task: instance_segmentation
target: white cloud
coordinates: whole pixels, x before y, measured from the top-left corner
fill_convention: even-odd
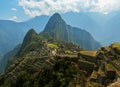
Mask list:
[[[15,21],[19,18],[16,16],[12,16],[14,17],[10,18],[10,20]]]
[[[92,7],[91,11],[96,12],[104,13],[105,14],[109,14],[110,12],[120,10],[120,0],[98,0],[98,2],[92,4],[93,8]]]
[[[16,12],[18,10],[15,8],[11,8],[11,12],[12,11]]]
[[[50,15],[56,12],[62,13],[71,12],[69,11],[75,12],[86,11],[99,12],[105,14],[107,14],[113,11],[120,10],[120,0],[19,0],[19,4],[24,10],[26,14],[32,16],[32,17],[42,15]]]

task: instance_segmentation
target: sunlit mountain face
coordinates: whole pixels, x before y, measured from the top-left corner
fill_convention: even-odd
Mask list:
[[[115,87],[119,87],[120,71],[120,0],[59,0],[11,0],[13,1],[7,0],[2,0],[0,3],[0,87],[108,87]]]

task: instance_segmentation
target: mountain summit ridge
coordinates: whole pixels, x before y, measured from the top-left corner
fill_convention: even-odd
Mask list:
[[[59,13],[56,13],[52,15],[49,20],[45,27],[44,31],[48,31],[54,27],[56,27],[54,26],[60,23],[60,22],[64,22],[65,23],[63,19],[62,18]]]
[[[44,30],[42,30],[44,31],[39,34],[42,34],[47,33],[49,37],[53,38],[54,39],[67,42],[71,42],[77,45],[80,45],[78,46],[85,48],[83,49],[91,50],[95,50],[99,48],[100,47],[101,47],[100,43],[95,40],[90,33],[85,30],[79,28],[73,27],[72,26],[67,24],[62,18],[59,13],[54,13],[56,14],[53,14],[46,25]]]

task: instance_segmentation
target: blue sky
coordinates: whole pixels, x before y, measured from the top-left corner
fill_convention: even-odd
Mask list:
[[[111,13],[111,12],[120,10],[120,0],[1,0],[0,5],[0,20],[7,20],[22,21],[27,20],[33,17],[41,15],[51,15],[56,12],[62,13],[62,14],[70,12],[78,12],[76,13],[83,12],[94,12],[101,13],[106,15]]]
[[[0,20],[10,20],[21,21],[26,20],[30,18],[30,16],[26,15],[23,9],[21,9],[23,8],[18,5],[19,0],[2,0],[0,3]]]

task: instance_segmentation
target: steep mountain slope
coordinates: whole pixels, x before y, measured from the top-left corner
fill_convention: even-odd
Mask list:
[[[28,31],[23,41],[22,45],[21,45],[21,47],[19,51],[16,55],[15,57],[20,57],[26,55],[28,53],[32,51],[39,49],[40,50],[39,48],[41,48],[41,46],[46,47],[45,49],[44,48],[42,49],[41,50],[43,50],[44,49],[45,52],[45,49],[46,49],[46,51],[49,51],[49,50],[47,50],[47,47],[48,47],[48,49],[52,50],[52,49],[58,49],[60,47],[61,49],[64,49],[64,51],[70,51],[70,49],[73,49],[74,50],[74,49],[77,50],[77,49],[80,49],[78,46],[74,45],[72,43],[69,43],[69,42],[63,42],[63,41],[60,41],[53,38],[47,38],[42,35],[40,35],[35,32],[35,30],[32,29]],[[62,46],[62,44],[64,45]],[[68,44],[68,46],[66,46]],[[60,49],[59,49],[60,52]],[[69,46],[69,45],[71,45]],[[72,46],[70,47],[70,46]],[[39,47],[37,48],[37,47]],[[65,46],[64,46],[65,45]],[[62,51],[61,51],[62,52]],[[44,53],[43,54],[44,54]]]
[[[89,32],[86,31],[79,28],[71,27],[71,26],[66,24],[66,23],[61,17],[58,13],[55,13],[50,19],[47,24],[44,30],[41,34],[48,34],[48,36],[57,40],[68,42],[71,42],[84,48],[84,49],[93,50],[98,49],[101,45],[96,41],[94,39]]]
[[[80,48],[74,44],[62,41],[58,41],[54,39],[47,38],[42,35],[37,34],[32,28],[26,35],[24,39],[23,43],[20,49],[16,55],[10,63],[11,64],[7,69],[5,73],[5,74],[0,75],[0,86],[3,87],[54,87],[77,87],[75,86],[82,87],[80,86],[88,87],[86,86],[95,87],[104,87],[115,81],[115,79],[120,78],[120,68],[119,66],[120,62],[119,57],[120,59],[120,44],[118,43],[112,44],[111,46],[105,47],[100,48],[98,51],[84,51]]]
[[[34,41],[37,41],[39,37],[37,33],[36,34],[35,30],[32,29],[28,31],[24,39],[21,47],[18,53],[20,53],[16,55],[19,57],[22,55],[24,55],[22,54],[26,52],[25,51],[29,49],[27,47],[26,50],[23,49],[26,47],[28,46],[26,45],[32,44],[30,43],[34,44]]]
[[[12,51],[11,51],[5,54],[1,60],[0,61],[0,73],[4,73],[5,69],[6,68],[8,63],[9,63],[9,59],[10,61],[17,53],[20,49],[21,45],[16,46]]]
[[[19,56],[19,58],[22,54],[23,56],[23,52],[25,55],[26,51],[27,50],[28,50],[27,46],[25,45],[28,45],[33,42],[33,45],[35,40],[36,42],[37,37],[37,33],[32,29],[30,30],[29,30],[25,37],[24,41],[23,39],[23,44],[21,45],[16,46],[13,50],[9,52],[4,55],[0,62],[0,73],[3,73],[5,70],[7,63],[8,65],[9,60],[11,60],[15,55],[16,57]],[[18,56],[16,56],[16,55],[17,55]]]
[[[25,37],[21,49],[17,54],[19,54],[17,58],[15,57],[14,59],[16,60],[12,61],[12,65],[8,68],[5,75],[6,76],[5,78],[3,74],[0,78],[0,86],[6,87],[24,87],[28,86],[29,87],[37,87],[43,86],[41,87],[48,86],[53,86],[51,87],[58,86],[64,86],[73,85],[74,81],[73,78],[78,78],[75,76],[79,75],[81,75],[80,79],[81,78],[85,76],[84,75],[83,73],[76,64],[75,62],[70,62],[69,58],[66,57],[65,61],[63,58],[55,56],[58,54],[64,56],[62,57],[72,54],[71,57],[74,56],[74,57],[76,56],[76,52],[82,50],[77,46],[76,46],[71,43],[60,42],[52,39],[46,39],[40,38],[41,36],[35,34],[37,33],[32,30],[30,30]],[[29,41],[28,43],[28,39],[32,39]],[[76,75],[76,74],[79,70],[79,73]],[[37,38],[39,40],[34,40]],[[7,83],[6,85],[6,81],[8,81]],[[48,77],[47,79],[46,76],[48,76]],[[52,77],[49,78],[49,76],[50,76]],[[75,55],[75,56],[73,55],[74,53]],[[75,59],[77,59],[76,57]],[[28,81],[28,85],[27,83]],[[24,54],[21,54],[22,53]],[[73,59],[74,61],[74,58]],[[76,70],[73,70],[74,69]]]
[[[97,20],[93,19],[97,17],[94,16],[98,15],[96,13],[93,17],[93,14],[88,12],[84,13],[80,12],[82,13],[74,13],[70,12],[70,13],[63,14],[62,16],[65,21],[72,26],[79,27],[83,29],[84,29],[89,32],[94,36],[97,41],[98,39],[98,41],[102,39],[101,36],[100,31],[102,34],[101,25],[100,24],[102,23],[98,23],[98,19]],[[104,19],[103,18],[99,16],[98,18],[100,18]]]

